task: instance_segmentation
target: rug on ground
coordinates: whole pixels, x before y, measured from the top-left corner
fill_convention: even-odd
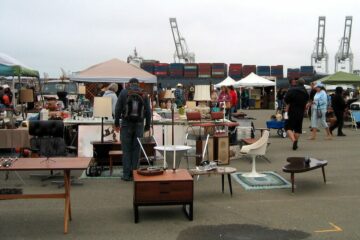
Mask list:
[[[264,176],[266,177],[260,177],[256,178],[246,177],[243,176],[244,172],[238,172],[231,174],[234,179],[242,186],[247,190],[255,190],[270,189],[287,188],[291,188],[291,183],[289,182],[278,174],[274,172],[270,171],[266,171],[261,173],[266,175]]]

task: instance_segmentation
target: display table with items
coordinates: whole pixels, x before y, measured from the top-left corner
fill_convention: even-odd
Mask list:
[[[71,184],[70,174],[71,170],[85,170],[88,166],[90,162],[91,158],[52,158],[22,158],[10,160],[4,158],[0,164],[0,171],[41,171],[60,170],[64,171],[64,186],[65,192],[61,193],[28,194],[0,194],[0,200],[27,199],[65,199],[64,224],[64,233],[68,233],[68,223],[72,218],[71,212],[70,193],[70,182]]]
[[[322,169],[322,172],[324,183],[326,183],[325,169],[325,165],[326,167],[328,163],[326,160],[319,160],[314,158],[306,157],[290,157],[286,159],[289,164],[288,164],[283,167],[283,171],[291,174],[292,192],[294,192],[295,178],[295,173],[300,173],[309,171],[320,168]]]
[[[163,171],[163,174],[152,176],[145,176],[141,175],[136,171],[133,172],[134,182],[134,195],[133,199],[134,217],[135,224],[139,222],[139,206],[147,206],[170,205],[182,205],[184,212],[190,221],[193,220],[193,179],[187,170],[183,169],[177,169],[176,171],[170,170]]]

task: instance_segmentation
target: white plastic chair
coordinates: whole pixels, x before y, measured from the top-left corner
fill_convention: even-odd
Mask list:
[[[263,177],[266,175],[256,172],[256,157],[259,156],[264,156],[266,152],[268,144],[269,135],[269,131],[268,130],[264,130],[262,135],[261,138],[252,144],[243,146],[240,151],[240,153],[251,156],[252,158],[252,171],[249,173],[244,173],[243,176],[246,177]]]

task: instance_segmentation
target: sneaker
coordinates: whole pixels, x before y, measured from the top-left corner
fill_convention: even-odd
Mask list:
[[[343,133],[339,134],[336,136],[347,136]]]

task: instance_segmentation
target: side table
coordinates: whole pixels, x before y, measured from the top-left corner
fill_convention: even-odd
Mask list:
[[[191,222],[193,219],[193,179],[186,169],[178,169],[174,172],[173,170],[166,170],[163,174],[154,176],[147,176],[139,175],[136,170],[133,171],[134,185],[134,196],[133,200],[134,216],[134,222],[138,224],[139,218],[139,212],[138,210],[139,206],[147,206],[170,205],[182,205],[184,212]],[[187,205],[189,206],[189,210],[187,210]]]

